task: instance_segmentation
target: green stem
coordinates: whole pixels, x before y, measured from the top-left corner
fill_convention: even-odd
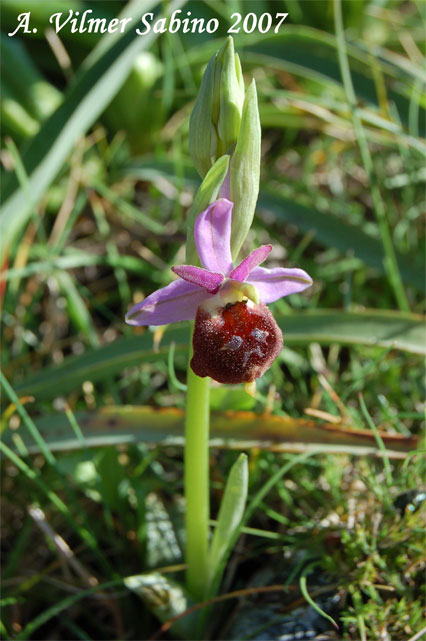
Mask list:
[[[185,487],[186,509],[186,551],[187,573],[187,587],[192,596],[199,601],[203,600],[207,584],[208,540],[209,532],[209,454],[208,446],[209,436],[209,411],[210,379],[197,377],[188,364],[185,434]]]

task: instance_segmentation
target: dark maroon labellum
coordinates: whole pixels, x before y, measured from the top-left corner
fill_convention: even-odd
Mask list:
[[[197,311],[193,339],[194,354],[191,363],[192,370],[200,377],[208,376],[221,383],[237,384],[251,382],[263,375],[280,353],[283,343],[281,331],[267,306],[263,304],[254,304],[243,301],[230,304],[218,309],[214,317],[201,307]]]

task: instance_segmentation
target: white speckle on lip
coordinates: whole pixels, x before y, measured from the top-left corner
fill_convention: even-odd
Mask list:
[[[241,346],[243,341],[242,337],[235,335],[233,335],[230,341],[229,341],[224,345],[222,349],[228,349],[234,351],[236,351]]]
[[[255,328],[251,331],[250,335],[258,341],[263,342],[265,342],[267,337],[268,333],[257,328]]]
[[[263,358],[264,355],[259,345],[255,349],[251,350],[247,350],[244,355],[243,365],[244,367],[247,365],[248,361],[252,354],[254,354],[261,358]]]

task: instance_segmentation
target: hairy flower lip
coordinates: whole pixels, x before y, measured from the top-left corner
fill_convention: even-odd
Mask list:
[[[220,308],[214,317],[200,305],[196,315],[193,338],[194,353],[191,362],[192,369],[200,377],[209,376],[218,382],[228,384],[250,383],[264,374],[278,356],[283,346],[283,340],[281,331],[267,306],[261,303],[249,305],[243,300]]]
[[[197,216],[194,227],[194,238],[202,266],[184,265],[172,267],[172,271],[179,276],[179,279],[154,292],[140,303],[132,307],[126,315],[126,322],[133,325],[161,325],[181,321],[194,319],[200,305],[206,305],[212,298],[225,292],[225,283],[234,282],[238,283],[236,289],[255,302],[270,303],[290,294],[303,291],[312,284],[312,280],[306,272],[297,268],[280,268],[267,269],[260,266],[272,249],[272,245],[264,245],[254,250],[234,268],[231,253],[231,228],[233,203],[222,197]],[[237,293],[235,300],[241,300],[241,294]]]

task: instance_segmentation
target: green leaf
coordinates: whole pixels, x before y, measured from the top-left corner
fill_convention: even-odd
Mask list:
[[[392,311],[370,310],[352,312],[317,310],[312,312],[292,314],[288,316],[278,316],[277,321],[283,331],[285,342],[289,345],[300,345],[316,342],[326,345],[334,344],[351,345],[380,346],[425,355],[426,351],[426,330],[423,316],[409,313],[401,313]]]
[[[336,344],[378,346],[397,349],[418,354],[426,354],[425,328],[423,317],[419,315],[387,311],[369,310],[354,312],[316,310],[312,312],[276,315],[276,319],[283,332],[286,345],[309,345],[312,341],[325,345]],[[176,324],[165,333],[159,349],[154,351],[152,334],[147,332],[140,336],[120,338],[113,343],[93,350],[89,350],[81,355],[68,357],[59,365],[46,368],[30,376],[22,382],[15,385],[16,393],[21,396],[32,395],[39,400],[52,398],[72,391],[86,380],[96,382],[109,379],[123,371],[126,367],[137,366],[144,362],[167,361],[170,344],[175,341],[175,354],[188,352],[189,333],[187,324]]]
[[[255,448],[279,452],[309,452],[313,450],[334,453],[348,453],[362,456],[371,455],[382,456],[375,434],[372,430],[349,428],[303,418],[299,419],[244,411],[238,412],[227,411],[211,413],[211,446],[239,450]],[[173,408],[162,409],[142,406],[106,406],[97,411],[75,412],[75,418],[84,437],[84,447],[98,447],[141,442],[184,446],[184,410]],[[51,452],[82,448],[82,440],[77,436],[65,414],[56,413],[47,415],[35,421],[37,429]],[[380,432],[380,436],[387,449],[387,455],[392,458],[403,458],[407,452],[415,450],[418,444],[418,437]],[[36,453],[42,450],[30,434],[21,433],[22,440],[30,453]],[[4,441],[13,444],[16,434],[11,430],[4,432]]]
[[[100,56],[96,57],[97,47],[91,55],[94,60],[91,65],[81,71],[76,81],[66,95],[63,103],[45,122],[39,132],[32,140],[23,157],[29,184],[26,192],[20,188],[14,175],[4,185],[4,196],[6,200],[0,214],[0,254],[13,242],[29,218],[33,209],[55,177],[78,139],[88,130],[109,103],[125,80],[131,68],[137,53],[150,46],[157,34],[151,32],[143,37],[138,36],[135,29],[130,29],[112,43]],[[136,17],[157,4],[157,0],[139,0],[132,5]],[[178,7],[181,2],[177,0]]]
[[[221,503],[216,527],[209,552],[209,583],[208,596],[212,597],[217,591],[227,560],[238,537],[246,503],[248,488],[248,471],[247,456],[242,453],[232,467],[228,477],[224,494]]]
[[[129,338],[122,338],[115,342],[94,350],[88,350],[83,355],[67,357],[62,364],[56,367],[49,367],[16,386],[17,393],[21,396],[22,389],[29,388],[33,391],[30,393],[40,399],[44,399],[67,393],[87,380],[94,382],[108,380],[128,366],[136,366],[144,362],[153,362],[157,360],[167,360],[170,343],[174,341],[176,345],[176,353],[187,351],[188,331],[187,327],[179,326],[167,332],[157,354],[153,349],[153,336],[149,331],[142,335]]]

